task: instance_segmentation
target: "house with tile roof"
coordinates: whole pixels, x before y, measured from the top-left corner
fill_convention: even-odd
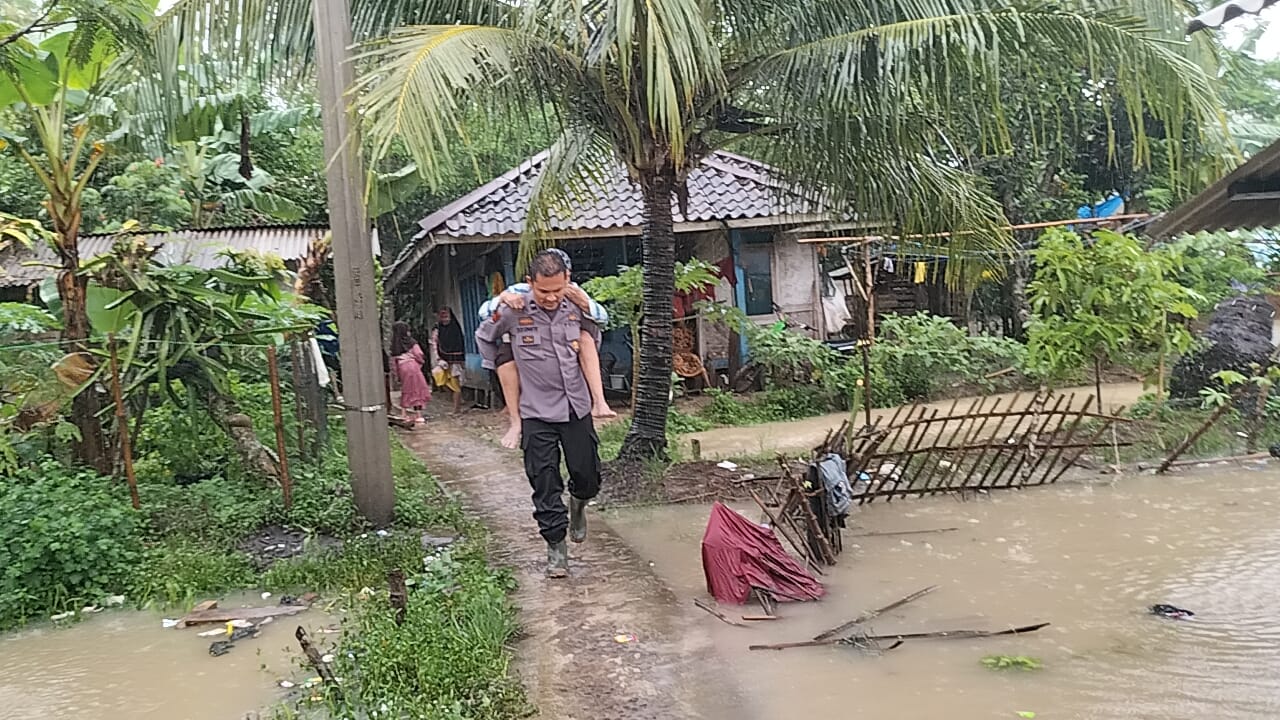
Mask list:
[[[785,188],[768,165],[734,154],[717,151],[689,173],[687,203],[672,202],[679,261],[697,257],[718,266],[722,276],[714,298],[742,309],[761,322],[775,322],[780,311],[788,320],[822,338],[841,328],[825,328],[821,300],[833,284],[821,275],[817,245],[797,242],[796,230],[828,221],[821,199]],[[480,304],[515,280],[514,263],[531,196],[549,153],[543,152],[420,220],[418,232],[385,273],[385,289],[397,296],[401,318],[428,326],[436,308],[450,306],[462,322],[468,347],[468,386],[487,389],[489,379],[481,370],[473,337]],[[621,166],[600,180],[590,199],[552,216],[548,238],[571,256],[575,282],[617,273],[619,267],[641,263],[642,197]],[[711,370],[727,366],[729,352],[743,352],[743,347],[730,348],[728,330],[679,307],[677,321],[693,332],[697,354]],[[628,376],[632,358],[626,330],[607,333],[601,357],[618,390]]]

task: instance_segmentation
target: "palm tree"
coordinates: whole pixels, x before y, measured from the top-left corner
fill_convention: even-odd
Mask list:
[[[1132,161],[1145,163],[1151,151],[1146,139],[1152,119],[1169,137],[1221,128],[1222,112],[1211,80],[1214,60],[1204,37],[1185,45],[1181,29],[1192,8],[1180,0],[1070,0],[1050,6],[1025,0],[999,5],[978,0],[648,0],[530,0],[516,4],[499,0],[360,0],[352,4],[355,38],[371,44],[360,59],[359,103],[377,156],[401,142],[414,156],[421,172],[435,180],[450,157],[449,146],[465,136],[464,116],[479,109],[499,123],[517,127],[533,106],[547,109],[561,130],[531,204],[523,253],[527,258],[553,209],[565,209],[620,163],[645,198],[643,322],[635,419],[622,451],[625,458],[658,455],[664,451],[671,362],[670,314],[674,268],[673,201],[680,206],[687,172],[716,149],[740,146],[779,169],[779,184],[792,191],[823,187],[822,199],[838,211],[882,222],[902,232],[969,229],[949,249],[1008,249],[1000,208],[963,164],[972,143],[995,152],[1009,149],[1009,98],[1001,96],[1002,78],[1021,77],[1039,92],[1018,117],[1060,128],[1063,113],[1090,104],[1119,103],[1135,139]],[[157,105],[180,102],[185,93],[177,69],[227,61],[256,78],[296,80],[307,72],[312,55],[311,3],[300,0],[180,0],[150,28],[162,92],[153,94]],[[950,269],[957,280],[967,263],[955,262]]]
[[[741,145],[779,169],[781,183],[790,189],[825,188],[822,199],[835,208],[909,232],[971,229],[954,243],[1008,249],[1000,207],[966,169],[955,143],[976,128],[984,146],[1007,150],[1009,131],[1001,77],[1035,78],[1054,103],[1025,103],[1057,112],[1091,103],[1122,102],[1137,143],[1134,160],[1145,158],[1148,117],[1170,132],[1220,126],[1222,113],[1201,48],[1180,44],[1185,6],[1157,1],[988,4],[979,0],[896,1],[812,0],[532,0],[520,3],[480,2],[423,8],[424,14],[454,23],[402,27],[364,52],[357,96],[370,139],[379,154],[402,142],[428,175],[440,170],[461,133],[463,113],[479,106],[501,121],[516,123],[534,106],[546,106],[562,130],[530,204],[525,255],[533,248],[549,214],[592,192],[597,180],[621,163],[643,196],[644,307],[636,411],[621,457],[640,458],[663,454],[671,369],[671,311],[675,254],[673,202],[680,207],[688,171],[716,149]],[[1038,119],[1048,127],[1062,120],[1046,111]]]

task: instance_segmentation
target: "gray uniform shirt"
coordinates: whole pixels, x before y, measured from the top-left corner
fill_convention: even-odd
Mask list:
[[[570,413],[580,418],[590,416],[592,403],[589,390],[579,364],[580,334],[584,328],[591,333],[598,346],[600,341],[599,328],[591,321],[583,322],[581,310],[567,300],[562,300],[557,312],[549,313],[533,302],[527,302],[522,310],[516,310],[503,306],[479,326],[475,335],[485,369],[494,369],[499,345],[504,335],[509,335],[512,352],[520,374],[520,414],[522,418],[557,423],[570,421]]]

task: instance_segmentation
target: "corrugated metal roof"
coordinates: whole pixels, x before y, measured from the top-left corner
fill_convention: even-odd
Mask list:
[[[1196,16],[1187,24],[1187,34],[1210,28],[1219,28],[1225,23],[1246,14],[1257,14],[1280,0],[1233,0],[1212,8]]]
[[[1147,232],[1153,237],[1161,238],[1202,231],[1245,229],[1280,226],[1280,140],[1253,156],[1246,162],[1202,192],[1155,221]]]
[[[820,215],[825,211],[819,201],[785,189],[770,166],[732,153],[715,152],[689,173],[687,215],[681,213],[677,202],[672,203],[678,233],[683,224],[752,219],[777,218],[785,224],[787,216]],[[439,240],[480,241],[502,237],[509,239],[521,236],[534,184],[549,154],[545,151],[419,221],[422,230],[402,252],[388,274],[387,286],[392,288]],[[572,214],[554,216],[550,224],[551,235],[641,227],[643,216],[643,201],[639,191],[620,164],[593,195],[592,201],[574,208]]]
[[[220,267],[224,261],[219,255],[229,249],[273,254],[288,262],[304,257],[312,243],[328,232],[327,226],[309,225],[278,225],[272,226],[212,228],[149,233],[132,233],[137,237],[145,238],[149,245],[159,248],[156,257],[168,264],[188,264],[203,268]],[[57,265],[57,257],[47,246],[30,249],[12,249],[0,254],[0,287],[26,286],[40,281],[54,272],[50,265]],[[80,256],[86,260],[108,253],[118,234],[90,234],[79,237]]]

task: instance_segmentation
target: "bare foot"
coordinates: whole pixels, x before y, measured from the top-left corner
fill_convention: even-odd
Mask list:
[[[593,418],[616,418],[617,414],[602,397],[594,401],[593,405],[592,414]]]
[[[508,449],[515,449],[519,445],[521,437],[521,429],[519,425],[512,424],[509,428],[507,432],[500,441],[501,446]]]

